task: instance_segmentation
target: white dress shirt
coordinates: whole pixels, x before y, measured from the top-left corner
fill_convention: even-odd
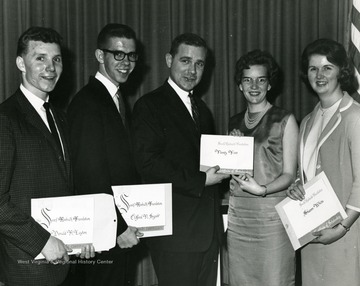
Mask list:
[[[50,132],[51,132],[50,126],[49,126],[46,114],[46,111],[43,105],[44,105],[45,102],[48,102],[49,98],[48,94],[45,101],[40,98],[27,89],[25,87],[22,83],[19,88],[23,93],[27,99],[39,115],[47,127]],[[54,122],[57,130],[61,145],[63,154],[65,159],[64,147],[63,144],[61,136],[56,123],[55,118],[51,110],[50,111],[54,119]]]
[[[191,102],[190,100],[189,93],[192,93],[192,91],[188,92],[183,90],[169,77],[168,80],[169,85],[173,88],[184,104],[192,117],[193,117],[192,112]]]

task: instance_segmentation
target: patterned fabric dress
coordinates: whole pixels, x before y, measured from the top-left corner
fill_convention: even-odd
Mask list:
[[[261,197],[244,192],[239,196],[230,196],[229,211],[228,238],[227,238],[229,257],[229,278],[231,286],[258,286],[262,285],[273,286],[288,286],[295,285],[295,254],[284,228],[274,206],[286,197],[285,192],[279,192]],[[282,174],[283,156],[283,146],[282,141],[284,132],[290,113],[283,109],[273,106],[265,113],[257,126],[250,130],[245,126],[244,119],[245,112],[236,115],[230,119],[229,132],[235,128],[240,130],[246,136],[253,136],[255,140],[254,161],[254,178],[259,184],[264,185],[273,181]]]

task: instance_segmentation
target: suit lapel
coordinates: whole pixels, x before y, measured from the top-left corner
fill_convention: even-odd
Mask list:
[[[199,148],[199,142],[200,134],[196,127],[192,117],[188,110],[182,101],[177,94],[169,84],[165,82],[165,97],[168,101],[168,104],[165,103],[165,106],[168,106],[170,115],[176,123],[179,129],[184,135],[184,137],[189,138],[198,150]],[[189,130],[191,135],[189,137]]]
[[[65,159],[65,166],[69,176],[71,171],[70,166],[70,152],[69,148],[70,144],[68,140],[68,133],[66,129],[67,123],[66,125],[64,117],[60,117],[55,108],[52,109],[54,115],[58,130],[60,134],[63,146]],[[53,138],[52,134],[51,137]],[[55,143],[54,139],[53,142]],[[57,143],[56,146],[54,147],[57,147]]]
[[[19,109],[24,116],[25,120],[39,131],[45,138],[49,143],[54,152],[54,156],[58,159],[59,152],[63,152],[60,150],[58,150],[58,146],[53,136],[37,112],[19,89],[16,94],[19,105]],[[53,111],[55,117],[56,123],[60,132],[62,142],[64,146],[64,150],[66,150],[65,155],[69,162],[69,160],[69,153],[67,148],[66,136],[64,135],[64,131],[61,121],[55,111]],[[67,173],[65,169],[66,168],[62,168],[66,177],[68,177],[68,173]],[[64,167],[70,162],[60,164]],[[68,170],[71,166],[67,166]]]
[[[94,91],[94,96],[96,96],[98,102],[103,105],[103,106],[106,110],[108,115],[110,115],[116,118],[116,122],[118,123],[120,128],[125,132],[127,132],[127,130],[122,121],[122,119],[120,114],[114,102],[105,86],[98,80],[94,77],[90,77],[90,79],[89,84],[94,88],[95,92]]]
[[[353,102],[353,98],[351,98],[346,92],[342,100],[339,107],[335,113],[327,124],[323,131],[322,131],[318,140],[316,148],[319,155],[319,152],[321,147],[326,141],[336,128],[341,122],[342,118],[341,113],[342,112],[350,107]],[[302,163],[303,154],[304,150],[304,145],[308,136],[319,108],[320,108],[320,103],[318,103],[304,124],[304,128],[300,133],[300,156],[299,160],[300,164],[300,170],[303,170]]]
[[[299,144],[299,155],[298,159],[299,165],[299,170],[304,170],[303,163],[304,146],[310,131],[311,127],[312,126],[314,122],[314,118],[316,113],[314,113],[315,108],[307,119],[304,119],[304,124],[300,132],[299,139],[300,137]],[[305,182],[304,172],[302,171],[300,174],[303,183],[304,182]]]
[[[17,99],[19,103],[19,107],[22,113],[27,121],[41,132],[47,139],[48,140],[54,144],[51,145],[56,146],[55,140],[53,139],[52,135],[43,121],[31,104],[22,93],[19,89],[16,95],[17,95]]]
[[[318,144],[320,149],[321,146],[326,140],[333,132],[335,129],[340,123],[342,119],[341,112],[342,112],[350,107],[353,102],[353,98],[352,98],[346,93],[342,99],[338,108],[335,113],[330,120],[321,134],[319,139],[319,143]]]

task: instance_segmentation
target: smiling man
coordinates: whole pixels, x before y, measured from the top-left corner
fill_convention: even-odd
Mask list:
[[[22,34],[18,42],[16,64],[21,74],[21,86],[13,95],[0,105],[0,243],[0,279],[7,285],[24,285],[49,286],[62,284],[68,272],[69,267],[65,264],[69,259],[68,252],[71,251],[62,241],[53,236],[31,217],[31,198],[66,196],[73,194],[70,165],[68,140],[66,134],[64,116],[49,103],[49,93],[54,89],[63,69],[61,50],[61,37],[56,31],[50,28],[38,27],[31,27]],[[41,253],[47,259],[33,263],[34,258]],[[50,105],[50,116],[45,108]],[[54,125],[55,129],[51,128],[50,120]]]
[[[128,120],[124,103],[120,90],[121,84],[126,82],[129,76],[134,69],[137,60],[135,32],[128,26],[114,23],[107,25],[99,32],[95,54],[99,67],[95,77],[90,77],[89,83],[76,94],[68,109],[68,116],[70,128],[70,135],[73,159],[75,191],[79,194],[91,194],[102,193],[113,194],[110,186],[133,184],[138,183],[132,154],[128,128]],[[84,285],[99,285],[118,286],[125,285],[126,276],[126,256],[130,252],[124,252],[120,248],[130,248],[139,243],[139,238],[142,234],[136,229],[127,225],[120,213],[118,213],[117,242],[118,246],[110,250],[96,255],[94,264],[77,265],[77,273],[86,281]],[[111,263],[102,263],[102,261],[111,261]]]
[[[200,82],[204,71],[207,52],[206,42],[196,34],[186,33],[180,35],[173,40],[170,51],[165,57],[167,66],[169,70],[169,78],[161,87],[139,99],[134,107],[133,120],[133,129],[135,142],[135,157],[138,170],[144,183],[172,183],[173,215],[173,235],[153,238],[148,239],[152,259],[159,282],[158,286],[212,286],[216,284],[216,276],[217,258],[222,227],[216,188],[208,187],[220,182],[229,176],[217,173],[218,167],[211,168],[206,172],[199,171],[200,145],[200,134],[210,134],[214,133],[212,117],[204,102],[199,98],[195,96],[194,89]]]

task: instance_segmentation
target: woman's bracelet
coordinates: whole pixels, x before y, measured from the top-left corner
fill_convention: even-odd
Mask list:
[[[347,233],[350,229],[350,227],[347,227],[345,226],[341,223],[338,224],[343,227],[346,231]]]
[[[265,189],[264,193],[260,196],[265,197],[266,197],[267,193],[268,189],[267,191],[267,186],[266,185],[262,185],[260,186],[265,188]]]

